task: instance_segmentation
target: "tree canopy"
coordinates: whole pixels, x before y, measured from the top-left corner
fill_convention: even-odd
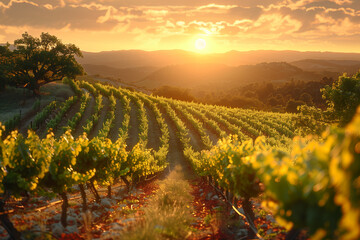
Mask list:
[[[350,77],[345,74],[342,76],[330,86],[329,85],[322,89],[323,97],[327,102],[328,108],[333,110],[335,115],[337,116],[340,121],[340,125],[345,125],[350,122],[353,116],[355,115],[357,107],[360,103],[360,71],[352,77]]]
[[[39,88],[43,85],[50,82],[61,80],[65,77],[73,78],[84,73],[81,65],[76,61],[75,56],[82,57],[80,49],[73,44],[64,44],[55,36],[51,35],[48,33],[42,33],[40,38],[33,37],[26,32],[25,32],[20,39],[14,40],[14,50],[10,51],[8,46],[0,48],[0,60],[11,64],[4,65],[4,69],[0,69],[0,80],[3,76],[7,80],[7,83],[14,86],[27,88],[37,94],[39,93]]]

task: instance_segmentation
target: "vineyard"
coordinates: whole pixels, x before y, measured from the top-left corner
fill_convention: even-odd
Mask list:
[[[62,206],[57,222],[64,228],[58,236],[52,225],[56,223],[53,219],[45,219],[46,224],[40,232],[51,232],[50,236],[64,239],[79,238],[89,239],[89,223],[85,220],[90,206],[106,204],[109,198],[118,206],[117,195],[118,189],[123,189],[127,196],[137,192],[139,186],[165,176],[179,165],[183,167],[184,174],[196,175],[203,191],[208,187],[216,191],[230,212],[237,216],[238,221],[246,222],[242,228],[246,231],[236,239],[360,239],[360,113],[344,128],[331,127],[320,135],[305,136],[298,123],[299,115],[231,108],[181,101],[149,95],[129,89],[95,83],[65,79],[75,94],[64,101],[53,101],[42,108],[34,115],[26,131],[11,130],[13,124],[0,125],[0,190],[3,196],[0,207],[0,219],[5,230],[1,231],[1,236],[19,239],[27,230],[15,216],[31,214],[37,208],[28,203],[43,201],[40,208],[45,209],[58,198]],[[70,201],[72,196],[78,193],[81,204],[82,217],[74,220],[77,224],[69,224],[74,209]],[[180,238],[171,235],[159,228],[164,239]],[[121,238],[121,230],[116,234],[110,238]],[[267,219],[267,225],[260,222]],[[75,230],[69,227],[78,225]],[[197,238],[190,235],[190,239]]]

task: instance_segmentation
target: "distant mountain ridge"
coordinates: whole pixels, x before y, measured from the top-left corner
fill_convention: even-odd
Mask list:
[[[132,68],[148,66],[155,67],[164,67],[170,65],[176,65],[198,63],[204,63],[223,64],[231,66],[248,65],[257,64],[263,62],[293,62],[306,59],[329,60],[351,60],[360,61],[360,53],[317,52],[282,51],[263,50],[239,52],[240,51],[232,51],[224,53],[202,54],[181,50],[167,50],[153,51],[131,50],[123,50],[119,51],[110,51],[94,53],[88,52],[83,52],[84,58],[78,59],[81,64],[105,65],[110,67],[119,68]]]
[[[165,85],[186,88],[194,90],[208,90],[212,91],[234,89],[251,83],[268,82],[280,83],[292,80],[311,81],[318,81],[325,77],[336,78],[345,71],[352,75],[360,69],[360,54],[354,53],[314,52],[280,51],[253,51],[243,52],[233,51],[225,53],[207,54],[201,54],[180,50],[155,51],[125,50],[123,51],[115,51],[94,53],[84,52],[84,58],[80,58],[79,62],[83,65],[87,73],[93,75],[98,74],[105,77],[110,77],[120,81],[151,89],[157,88]]]

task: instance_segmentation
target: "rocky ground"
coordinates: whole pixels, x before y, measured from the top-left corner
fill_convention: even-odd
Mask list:
[[[100,189],[102,198],[101,203],[96,203],[88,191],[87,195],[89,198],[88,211],[83,214],[80,193],[75,189],[70,198],[70,206],[68,210],[67,227],[63,228],[60,222],[61,212],[61,201],[57,199],[48,200],[44,197],[32,198],[28,204],[12,203],[8,204],[10,210],[16,210],[8,215],[16,228],[28,238],[33,239],[37,236],[47,236],[51,239],[116,239],[143,221],[144,210],[147,206],[149,200],[158,190],[160,180],[154,179],[127,193],[124,186],[118,185],[113,188],[113,198],[106,198],[106,188]],[[192,220],[190,224],[187,239],[247,239],[249,231],[249,226],[245,219],[238,215],[225,201],[221,194],[217,193],[205,180],[197,179],[187,180],[192,189],[190,194],[194,197],[191,202],[192,214]],[[259,234],[265,239],[285,239],[285,231],[277,225],[273,217],[262,209],[259,203],[255,202],[253,207],[256,217],[255,221]],[[8,236],[4,228],[0,227],[0,238],[5,240]],[[240,202],[238,202],[238,212],[244,213]]]

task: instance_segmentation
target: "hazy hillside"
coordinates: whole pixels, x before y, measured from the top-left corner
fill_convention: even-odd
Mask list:
[[[169,65],[192,64],[194,63],[201,64],[211,63],[216,64],[223,64],[231,66],[250,65],[265,62],[292,62],[307,59],[332,60],[351,60],[360,61],[360,54],[358,53],[315,52],[281,51],[262,50],[245,52],[231,51],[226,53],[210,54],[201,54],[180,50],[147,51],[135,50],[123,50],[121,51],[111,51],[95,53],[83,52],[84,58],[80,58],[79,61],[82,64],[86,64],[103,65],[116,68],[128,68],[148,66],[159,67],[164,67]]]
[[[319,72],[324,73],[324,72],[328,73],[331,72],[335,73],[339,73],[341,74],[345,72],[351,75],[359,71],[360,67],[360,61],[350,60],[330,60],[308,59],[304,59],[306,60],[294,61],[296,62],[291,62],[291,64],[300,68],[306,71]]]
[[[189,64],[172,66],[168,66],[160,69],[151,74],[141,81],[136,83],[137,85],[149,88],[156,88],[165,85],[194,89],[211,90],[226,90],[240,87],[246,84],[265,81],[280,82],[288,81],[292,79],[296,80],[311,81],[315,81],[320,80],[322,76],[320,74],[308,72],[284,62],[278,62],[274,63],[262,63],[255,65],[247,65],[235,67],[230,67],[225,65],[215,64]]]
[[[117,79],[119,79],[122,81],[131,83],[134,82],[141,80],[147,76],[148,75],[157,70],[159,68],[153,67],[148,67],[126,68],[117,68],[104,65],[84,64],[83,65],[83,66],[88,75],[100,75],[104,77],[109,77]]]
[[[264,81],[280,82],[292,80],[318,81],[325,77],[336,78],[344,72],[352,74],[360,69],[360,54],[356,53],[312,52],[284,51],[251,51],[245,52],[231,51],[226,53],[212,54],[201,54],[180,50],[152,51],[129,50],[92,53],[84,51],[84,58],[80,58],[79,62],[84,66],[86,72],[91,75],[98,75],[119,79],[123,82],[145,87],[152,89],[166,85],[194,89],[213,90],[224,90],[239,87],[249,83]],[[265,64],[262,62],[271,62]]]
[[[203,56],[195,53],[181,50],[161,51],[154,51],[130,50],[123,50],[119,51],[111,51],[95,53],[87,52],[83,52],[84,58],[78,59],[81,64],[105,65],[110,67],[119,68],[131,68],[148,66],[157,67],[163,67],[167,65],[176,64],[182,64],[195,61],[202,61]]]

